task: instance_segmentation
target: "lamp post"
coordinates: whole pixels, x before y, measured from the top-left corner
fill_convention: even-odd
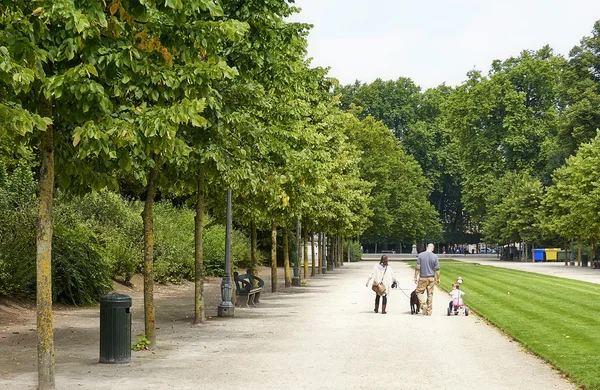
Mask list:
[[[228,188],[227,193],[226,229],[225,248],[225,272],[222,279],[221,288],[222,301],[218,307],[218,317],[234,317],[234,306],[231,301],[232,291],[233,289],[230,271],[231,265],[231,236],[232,214],[232,190]]]
[[[292,279],[292,286],[300,286],[299,264],[299,260],[301,255],[300,250],[300,223],[299,218],[296,218],[296,238],[295,259],[293,271],[294,275]]]

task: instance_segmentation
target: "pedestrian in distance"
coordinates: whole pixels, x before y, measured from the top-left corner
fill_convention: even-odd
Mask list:
[[[427,247],[426,251],[422,252],[418,255],[414,276],[414,281],[417,285],[416,292],[419,298],[421,308],[424,315],[432,315],[432,310],[433,294],[435,284],[439,285],[440,281],[440,267],[438,257],[437,255],[433,253],[434,248],[434,244],[430,243]],[[426,291],[427,295],[427,299],[425,304],[423,295]]]
[[[393,283],[397,282],[392,267],[388,265],[388,259],[387,255],[382,255],[379,264],[375,265],[372,272],[367,281],[366,285],[368,288],[370,280],[373,280],[373,284],[377,284],[382,283],[386,290],[381,295],[376,292],[374,313],[378,313],[380,300],[382,300],[382,314],[386,314],[387,299]]]

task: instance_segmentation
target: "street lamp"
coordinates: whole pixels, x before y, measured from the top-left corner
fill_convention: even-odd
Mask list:
[[[234,317],[234,306],[231,300],[232,292],[233,288],[232,284],[230,271],[231,265],[231,237],[232,215],[232,190],[228,188],[227,193],[226,229],[225,248],[225,272],[222,279],[221,288],[222,301],[218,307],[218,317]]]

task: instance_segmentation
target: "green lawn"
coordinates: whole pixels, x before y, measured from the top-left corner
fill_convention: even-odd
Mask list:
[[[520,342],[528,349],[546,360],[575,380],[578,384],[590,389],[600,389],[600,285],[591,283],[477,264],[441,260],[441,287],[445,290],[451,290],[451,285],[460,275],[464,280],[461,288],[465,291],[464,302],[468,307]]]

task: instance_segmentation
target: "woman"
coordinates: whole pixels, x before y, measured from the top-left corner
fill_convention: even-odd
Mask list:
[[[388,265],[388,259],[387,255],[383,255],[380,260],[379,264],[375,265],[372,272],[367,281],[366,286],[369,287],[369,283],[373,278],[373,283],[378,283],[382,282],[385,287],[385,292],[381,296],[376,293],[375,303],[375,307],[374,312],[378,313],[380,297],[383,297],[382,308],[382,314],[386,314],[387,298],[391,288],[393,282],[397,282],[391,266]]]

